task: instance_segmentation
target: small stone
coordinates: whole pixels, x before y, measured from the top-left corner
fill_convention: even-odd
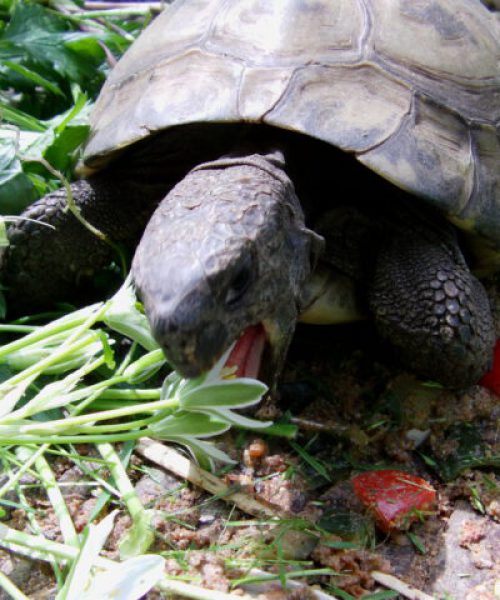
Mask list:
[[[443,271],[438,271],[436,275],[437,279],[442,282],[445,282],[449,277],[447,273]]]
[[[440,281],[436,279],[437,280],[433,280],[430,282],[430,286],[431,288],[436,290],[441,288],[441,284],[442,285]]]
[[[434,300],[437,302],[441,302],[445,299],[446,295],[442,289],[435,291],[434,296]]]
[[[446,315],[445,320],[451,327],[456,328],[460,325],[460,321],[458,316],[456,315],[455,315],[450,314]]]

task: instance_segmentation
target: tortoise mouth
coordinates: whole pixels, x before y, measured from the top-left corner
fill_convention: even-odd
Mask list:
[[[247,327],[236,341],[225,363],[224,367],[230,372],[231,376],[254,378],[260,378],[263,362],[263,358],[266,347],[269,343],[263,323],[258,324]]]

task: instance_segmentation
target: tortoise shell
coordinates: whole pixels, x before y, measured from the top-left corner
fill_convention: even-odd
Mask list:
[[[495,255],[500,252],[500,24],[478,0],[279,0],[177,0],[155,19],[112,70],[92,113],[90,138],[83,160],[90,169],[99,169],[116,156],[116,152],[161,130],[196,123],[260,123],[309,135],[355,155],[360,162],[403,189],[428,199],[459,227],[482,235]]]

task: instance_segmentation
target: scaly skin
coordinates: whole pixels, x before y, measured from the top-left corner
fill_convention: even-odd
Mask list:
[[[194,169],[164,199],[148,224],[133,261],[133,276],[155,336],[173,365],[186,377],[196,376],[212,366],[221,353],[250,325],[262,322],[272,347],[271,366],[272,380],[278,375],[294,330],[301,303],[301,294],[317,255],[322,249],[322,239],[305,227],[303,212],[291,182],[282,168],[281,159],[270,156],[250,155],[235,159],[221,159]]]
[[[306,282],[322,249],[322,239],[305,226],[302,209],[286,170],[281,153],[224,158],[195,168],[167,194],[150,220],[134,257],[133,275],[154,334],[172,364],[185,376],[196,376],[208,368],[248,325],[263,322],[273,352],[266,365],[271,383],[280,372],[303,300]],[[416,224],[411,216],[408,226],[389,227],[384,235],[375,235],[368,249],[371,259],[360,261],[374,267],[363,279],[379,331],[396,348],[406,367],[420,375],[458,388],[475,382],[490,364],[494,339],[492,319],[486,292],[469,271],[450,226],[423,219]],[[45,197],[26,210],[25,216],[54,225],[54,230],[24,220],[10,229],[11,246],[2,265],[3,278],[15,307],[45,305],[75,296],[83,282],[111,260],[111,250],[82,227],[65,208],[65,192],[59,191]],[[132,184],[104,175],[72,185],[75,200],[85,216],[117,242],[133,245],[158,200],[158,190],[147,194],[147,184]]]
[[[379,332],[396,350],[401,362],[420,375],[452,387],[463,387],[478,381],[487,369],[491,367],[495,337],[495,332],[489,301],[484,288],[469,270],[455,237],[448,227],[440,238],[421,231],[416,225],[411,232],[397,232],[383,242],[377,256],[372,285],[369,289],[369,303]]]
[[[91,285],[94,275],[108,265],[115,255],[111,246],[103,242],[81,224],[67,208],[66,191],[61,189],[45,196],[27,208],[22,215],[25,219],[17,220],[8,230],[9,246],[2,260],[2,282],[6,287],[10,307],[15,313],[54,306],[55,301],[73,301],[79,303],[92,297]],[[157,202],[153,194],[148,197],[144,192],[125,182],[114,181],[108,177],[77,181],[71,185],[73,198],[83,217],[108,236],[114,242],[129,247],[135,246]]]

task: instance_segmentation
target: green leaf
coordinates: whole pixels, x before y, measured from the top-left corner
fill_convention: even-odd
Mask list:
[[[4,220],[0,217],[0,249],[8,247],[9,243],[7,236],[6,225]]]
[[[178,411],[158,422],[151,425],[149,428],[151,435],[158,439],[170,439],[172,435],[177,438],[180,436],[186,436],[207,437],[220,434],[228,430],[230,426],[225,422],[214,418],[209,415],[182,411]]]
[[[87,35],[68,31],[68,22],[38,4],[31,4],[22,1],[16,5],[13,15],[0,40],[0,57],[13,57],[23,54],[36,63],[41,64],[53,70],[63,77],[67,77],[72,81],[81,82],[92,79],[95,75],[95,71],[91,62],[80,59],[72,49],[66,46],[66,42],[79,36]]]
[[[213,444],[198,439],[193,436],[171,436],[170,441],[183,445],[188,449],[200,465],[207,470],[213,470],[213,461],[217,460],[224,463],[231,464],[237,463],[228,455],[224,452],[220,450]]]
[[[138,309],[136,297],[129,277],[111,300],[104,316],[104,322],[111,328],[137,342],[147,350],[153,351],[159,348],[157,343],[152,336],[149,324],[145,315]]]
[[[424,544],[421,538],[413,533],[411,532],[407,532],[407,536],[409,539],[420,553],[421,554],[425,555],[426,553],[426,549]]]
[[[64,96],[64,94],[60,88],[55,84],[42,76],[33,70],[11,61],[4,61],[3,65],[9,68],[27,79],[34,84],[42,87],[55,95]]]
[[[400,597],[397,591],[391,590],[387,590],[383,591],[365,595],[363,596],[363,600],[387,600],[392,599]]]
[[[1,119],[10,123],[24,130],[29,130],[33,131],[44,132],[47,128],[43,123],[43,122],[33,116],[26,113],[21,110],[8,105],[3,100],[0,104],[0,115]]]
[[[230,380],[221,382],[210,385],[204,385],[189,392],[185,395],[181,395],[180,404],[183,408],[191,410],[195,409],[227,407],[232,408],[245,407],[254,404],[260,400],[262,396],[267,390],[267,386],[261,382],[251,379],[240,378],[242,379]]]
[[[132,526],[122,538],[119,544],[120,556],[122,560],[126,559],[130,559],[139,555],[147,551],[153,542],[155,537],[151,522],[154,512],[150,510],[143,510],[138,517],[136,516],[133,520]]]
[[[21,163],[16,154],[16,140],[12,137],[7,137],[3,135],[5,131],[0,130],[0,215],[18,215],[29,204],[33,202],[36,198],[36,193],[32,184],[29,179],[23,171]],[[3,233],[1,247],[5,241],[5,227]]]
[[[321,476],[328,481],[331,481],[331,477],[326,466],[311,455],[307,451],[294,441],[290,440],[290,444],[303,460]]]
[[[262,421],[250,418],[226,408],[219,408],[217,409],[207,409],[207,412],[223,421],[235,426],[247,429],[253,429],[257,430],[266,429],[274,423],[271,421]]]

